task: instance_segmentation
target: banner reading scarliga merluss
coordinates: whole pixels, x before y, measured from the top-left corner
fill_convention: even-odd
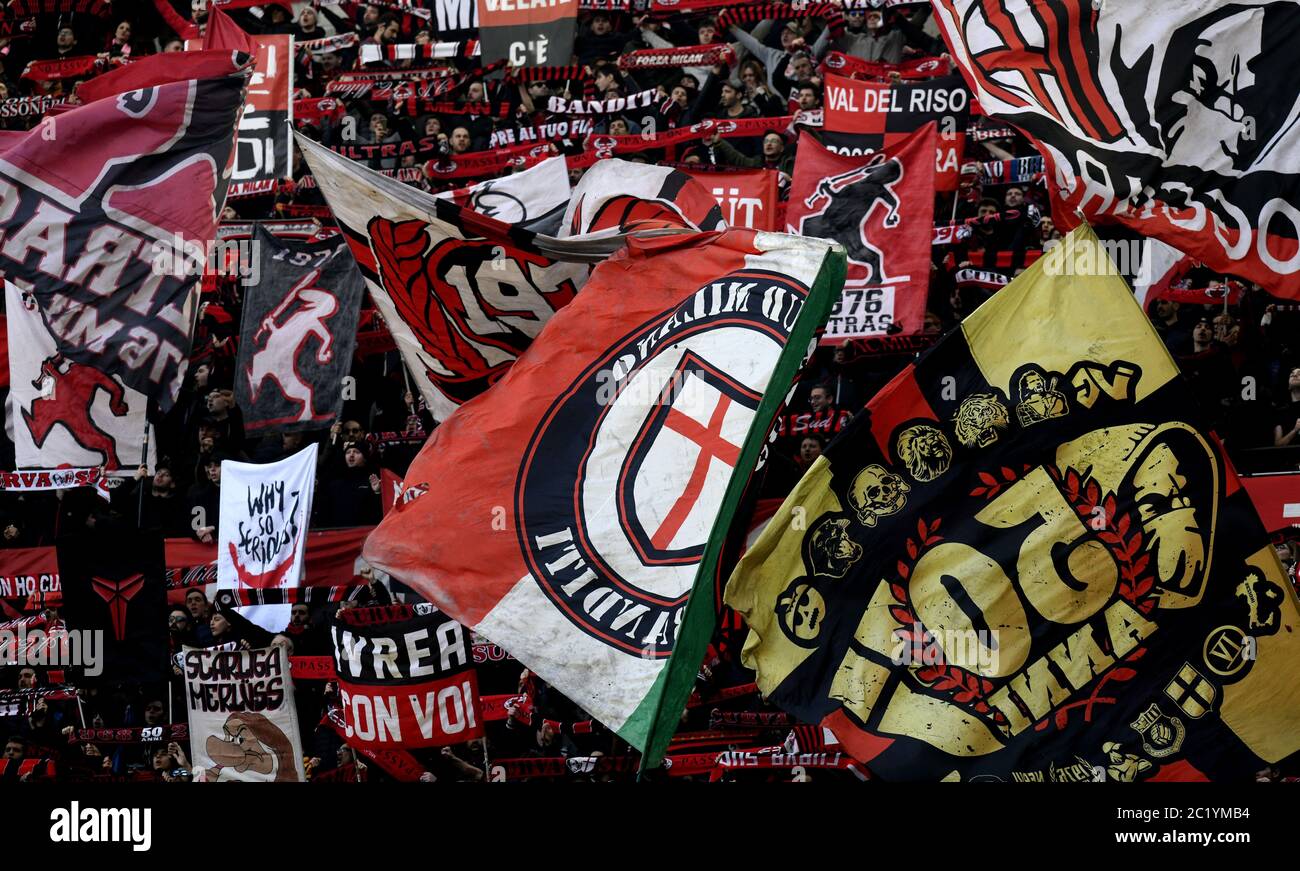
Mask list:
[[[882,390],[816,461],[733,573],[724,596],[752,627],[742,653],[765,697],[801,718],[830,728],[850,752],[883,778],[915,780],[1196,780],[1246,777],[1300,749],[1300,608],[1267,534],[1218,441],[1201,420],[1195,396],[1119,276],[1100,274],[1109,261],[1091,230],[1084,226],[994,297]]]

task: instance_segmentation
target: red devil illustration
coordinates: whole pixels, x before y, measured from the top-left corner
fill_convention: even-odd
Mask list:
[[[320,344],[314,358],[323,366],[332,360],[332,336],[324,322],[338,311],[338,303],[333,294],[313,286],[320,276],[320,270],[313,270],[293,286],[278,305],[263,320],[253,340],[256,347],[246,371],[252,397],[255,402],[265,380],[272,380],[287,399],[301,405],[296,421],[309,421],[314,417],[313,387],[298,372],[298,356],[309,337],[315,336]],[[282,321],[278,320],[296,303],[300,304]]]
[[[116,469],[120,466],[115,439],[94,422],[91,411],[96,391],[103,390],[109,394],[109,409],[116,418],[128,415],[124,387],[110,376],[90,366],[68,360],[61,354],[57,353],[42,362],[39,378],[32,381],[32,386],[46,394],[33,400],[30,411],[23,408],[22,415],[37,448],[41,448],[56,425],[62,425],[81,448],[101,454],[103,468]]]

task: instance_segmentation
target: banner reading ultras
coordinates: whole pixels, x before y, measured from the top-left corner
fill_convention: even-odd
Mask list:
[[[365,544],[364,559],[415,588],[459,622],[511,651],[522,663],[631,743],[644,746],[667,660],[684,642],[686,600],[699,575],[712,577],[707,548],[726,530],[739,495],[726,498],[732,475],[749,475],[780,402],[843,280],[843,255],[821,241],[743,230],[629,241],[629,249],[598,265],[580,295],[553,316],[534,343],[488,392],[466,403],[436,430],[407,473],[408,482],[439,482],[420,497],[393,509]],[[713,620],[708,620],[689,672],[694,675]]]
[[[100,99],[47,120],[0,153],[0,266],[8,280],[33,294],[61,355],[114,377],[168,409],[180,387],[190,346],[193,298],[224,199],[244,78],[236,76],[219,79],[181,81]]]
[[[488,64],[504,59],[513,67],[560,65],[568,62],[573,50],[578,0],[476,0],[479,18],[479,32],[482,63]]]
[[[412,606],[402,605],[342,610],[332,622],[331,629],[346,739],[372,748],[400,746],[411,748],[449,745],[480,737],[483,733],[476,674],[465,629],[425,602]]]
[[[752,627],[743,652],[765,696],[809,722],[821,722],[880,776],[897,779],[1112,780],[1226,778],[1250,774],[1300,749],[1300,689],[1293,677],[1300,646],[1300,609],[1267,536],[1215,437],[1197,423],[1195,398],[1122,280],[1095,275],[1105,252],[1085,226],[1007,287],[881,391],[811,468],[731,576],[725,598]],[[1053,260],[1072,258],[1070,279],[1052,279]]]

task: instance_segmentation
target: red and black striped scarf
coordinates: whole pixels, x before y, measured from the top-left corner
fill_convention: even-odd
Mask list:
[[[841,4],[829,2],[818,2],[805,5],[789,5],[778,3],[763,3],[728,7],[718,15],[718,27],[722,29],[739,24],[751,24],[770,19],[779,20],[795,18],[820,18],[826,21],[833,37],[839,37],[844,32],[845,22]]]

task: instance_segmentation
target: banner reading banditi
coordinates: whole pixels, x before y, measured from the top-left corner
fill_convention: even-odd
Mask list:
[[[578,0],[547,0],[543,3],[532,0],[476,0],[478,15],[481,58],[484,65],[505,59],[512,67],[535,67],[568,62],[573,52]]]
[[[1246,777],[1300,749],[1300,687],[1293,678],[1300,647],[1300,606],[1263,527],[1216,437],[1200,422],[1196,399],[1123,281],[1098,266],[1108,255],[1085,226],[1000,291],[881,391],[815,462],[734,572],[724,596],[752,629],[742,652],[764,696],[807,722],[828,726],[849,752],[885,778],[943,780],[1184,780]]]
[[[225,197],[236,119],[242,104],[243,76],[216,79],[190,80],[136,90],[73,108],[21,137],[0,154],[0,197],[5,204],[0,222],[0,267],[9,281],[29,284],[61,354],[120,380],[169,411],[183,378],[189,349],[195,291]]]
[[[466,199],[487,214],[478,214],[455,204],[452,199],[438,199],[365,169],[300,136],[297,140],[346,237],[375,304],[387,324],[413,380],[436,420],[441,420],[498,380],[557,310],[569,302],[587,277],[587,265],[559,262],[531,248],[525,225],[553,219],[568,200],[568,185],[562,162],[546,161],[521,175],[474,187]],[[521,177],[548,184],[518,184]]]
[[[278,646],[232,651],[185,649],[182,658],[189,715],[190,748],[194,767],[207,769],[209,782],[243,781],[250,782],[304,782],[306,777],[287,649]]]
[[[272,428],[285,432],[323,428],[337,417],[342,406],[342,381],[350,369],[364,284],[342,236],[320,242],[280,240],[259,225],[254,232],[255,256],[260,257],[260,281],[245,290],[235,389],[236,400],[244,413],[244,427],[250,435]]]
[[[935,174],[931,157],[936,139],[932,123],[906,139],[866,158],[841,156],[821,147],[809,132],[802,133],[786,215],[788,232],[832,240],[844,246],[848,255],[848,275],[841,298],[831,315],[822,342],[835,345],[847,338],[878,336],[893,332],[916,334],[922,329],[929,281]]]
[[[146,396],[124,385],[121,379],[60,354],[31,293],[22,293],[13,281],[5,282],[8,339],[8,361],[11,384],[5,407],[12,427],[16,464],[19,469],[52,469],[65,466],[111,470],[145,465],[152,471],[155,459],[154,439],[147,439]],[[87,479],[77,486],[95,486],[100,481]]]
[[[528,668],[656,761],[680,714],[715,620],[713,585],[722,542],[780,404],[843,280],[843,253],[820,240],[734,229],[716,233],[682,233],[651,240],[629,237],[627,246],[598,266],[576,299],[554,315],[533,344],[488,393],[464,405],[435,431],[405,475],[408,482],[435,482],[421,497],[390,512],[365,544],[364,558],[412,587],[462,624],[509,650]]]
[[[313,443],[292,456],[274,463],[260,464],[225,461],[221,463],[220,512],[217,558],[219,588],[239,591],[294,588],[300,585],[305,558],[305,540],[310,517],[317,461],[318,446]]]
[[[483,730],[476,676],[464,628],[425,602],[412,606],[401,605],[370,608],[352,608],[340,611],[331,623],[345,739],[376,749],[395,746],[414,748],[456,744],[482,736]]]
[[[1176,4],[1096,3],[1085,0],[1025,4],[1006,0],[935,0],[935,19],[985,113],[1014,124],[1027,133],[1047,160],[1055,225],[1068,229],[1078,223],[1076,209],[1092,220],[1115,221],[1173,246],[1219,272],[1245,276],[1279,295],[1300,298],[1300,178],[1295,170],[1300,153],[1300,81],[1291,73],[1292,48],[1300,39],[1300,5],[1270,0],[1188,0]]]
[[[935,123],[938,135],[934,148],[937,191],[952,191],[958,188],[971,100],[969,92],[958,76],[947,76],[922,82],[890,83],[865,82],[827,74],[823,129],[818,138],[827,147],[841,155],[858,156],[888,148],[931,122]]]

